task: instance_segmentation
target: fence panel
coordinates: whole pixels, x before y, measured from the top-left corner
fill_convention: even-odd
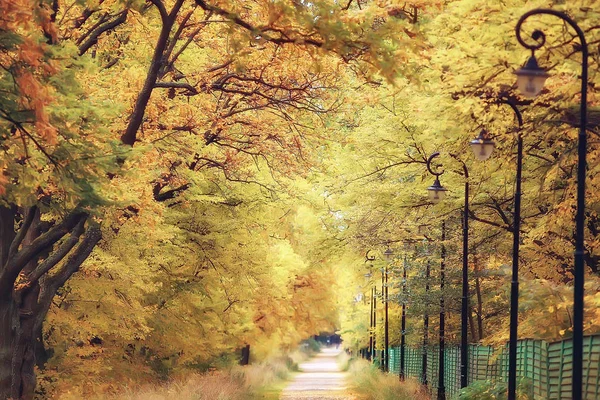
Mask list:
[[[492,379],[497,372],[496,364],[491,362],[493,355],[493,349],[491,346],[473,345],[469,345],[469,355],[468,378],[468,382],[469,384],[475,381]]]
[[[517,344],[517,378],[524,378],[530,382],[535,400],[549,399],[566,400],[571,398],[572,374],[572,343],[571,339],[550,343],[541,340],[529,339],[520,339]],[[508,375],[508,345],[499,348],[470,344],[469,349],[468,378],[469,384],[479,380],[488,380],[496,382],[506,382]],[[587,400],[596,399],[600,400],[600,334],[584,337],[583,362],[584,371],[583,382],[583,398]],[[460,348],[456,346],[447,346],[445,350],[445,367],[444,382],[448,398],[454,397],[460,391]],[[412,348],[406,347],[405,352],[405,376],[422,380],[423,347]],[[438,386],[439,355],[438,346],[430,346],[426,348],[427,362],[427,380],[429,391],[436,394]],[[399,374],[400,360],[400,348],[395,346],[390,348],[390,373]]]

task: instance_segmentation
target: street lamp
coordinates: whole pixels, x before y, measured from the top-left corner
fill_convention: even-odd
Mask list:
[[[574,29],[580,41],[580,45],[576,49],[581,51],[582,55],[580,115],[580,122],[578,138],[577,205],[574,262],[574,296],[573,319],[572,400],[582,400],[583,336],[584,296],[584,256],[585,252],[584,241],[585,207],[585,179],[587,140],[586,132],[587,126],[587,96],[588,74],[588,48],[584,33],[574,20],[564,13],[550,9],[534,9],[522,15],[518,21],[515,29],[518,42],[524,47],[532,51],[532,56],[525,66],[516,72],[518,79],[519,88],[523,87],[525,96],[530,97],[537,95],[541,89],[548,75],[545,71],[541,72],[535,57],[535,51],[544,45],[546,37],[542,31],[535,30],[531,37],[536,43],[528,44],[521,38],[521,29],[523,22],[533,15],[553,15],[564,21]]]
[[[468,277],[468,238],[469,206],[468,202],[469,192],[469,174],[465,163],[455,156],[451,154],[452,157],[461,162],[463,169],[463,174],[465,182],[464,191],[463,223],[462,276],[461,322],[460,369],[460,384],[462,389],[468,385],[468,298],[469,294]],[[432,188],[439,182],[439,177],[444,171],[437,172],[432,170],[431,165],[432,160],[441,154],[437,152],[431,155],[427,161],[427,167],[430,173],[434,174],[436,177],[434,184],[428,188],[431,197]],[[487,145],[486,151],[489,151],[489,142]]]
[[[541,66],[540,68],[534,55],[532,55],[528,60],[524,66],[515,72],[517,76],[517,86],[519,90],[525,97],[532,98],[538,95],[543,88],[545,82],[549,75]]]
[[[493,141],[489,138],[486,130],[482,129],[477,137],[469,143],[472,149],[476,159],[480,161],[484,161],[488,159],[491,155],[493,151],[495,145]]]
[[[518,121],[517,146],[517,159],[516,184],[514,205],[513,238],[512,273],[510,299],[511,303],[510,310],[510,323],[508,381],[508,400],[514,400],[516,395],[517,344],[518,336],[518,314],[519,292],[519,279],[518,275],[519,263],[520,230],[521,194],[522,156],[523,143],[521,130],[523,123],[522,116],[515,104],[508,101],[501,101],[501,104],[505,104],[511,107]],[[494,142],[490,139],[486,139],[488,148],[486,160],[491,154],[494,148]]]
[[[388,313],[388,265],[393,261],[394,252],[389,247],[385,250],[384,255],[386,261],[384,269],[382,269],[382,292],[385,309],[384,341],[384,351],[382,354],[382,369],[385,373],[389,371],[389,336]]]
[[[427,188],[430,201],[435,204],[439,203],[440,201],[444,199],[447,189],[441,185],[441,184],[437,175],[433,184]]]

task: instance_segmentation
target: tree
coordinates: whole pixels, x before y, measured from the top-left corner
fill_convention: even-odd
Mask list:
[[[339,5],[323,1],[289,6],[283,3],[226,2],[215,5],[202,1],[147,2],[101,2],[87,6],[59,2],[11,4],[2,7],[5,62],[1,80],[6,93],[2,101],[4,152],[2,162],[5,171],[0,183],[4,194],[0,220],[2,231],[0,285],[3,294],[0,301],[1,337],[0,397],[32,398],[35,383],[33,369],[36,359],[33,348],[40,345],[41,328],[54,296],[90,255],[104,232],[117,231],[145,207],[160,209],[181,203],[176,198],[196,184],[217,183],[209,171],[218,170],[227,181],[252,183],[273,194],[273,188],[257,179],[253,164],[284,176],[288,162],[306,163],[302,142],[320,139],[317,133],[307,140],[304,135],[314,130],[303,124],[336,106],[335,94],[329,98],[336,72],[343,64],[332,63],[333,57],[366,73],[379,72],[391,79],[399,69],[396,60],[410,56],[413,40],[411,32],[397,28],[407,24],[376,4]],[[139,74],[136,68],[143,65],[147,74]],[[275,75],[274,67],[286,73]],[[204,40],[212,45],[203,50]]]

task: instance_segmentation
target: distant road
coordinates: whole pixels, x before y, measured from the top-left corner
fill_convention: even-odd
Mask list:
[[[300,372],[290,384],[286,387],[282,393],[281,400],[288,400],[297,399],[306,400],[355,400],[355,397],[347,393],[347,373],[340,371],[336,359],[337,355],[343,350],[332,348],[326,348],[314,358],[306,362],[299,365]]]

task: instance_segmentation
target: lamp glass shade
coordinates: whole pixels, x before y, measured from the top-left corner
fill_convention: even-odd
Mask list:
[[[542,91],[545,82],[549,75],[546,70],[540,67],[539,66],[534,56],[531,56],[525,65],[514,73],[517,75],[517,86],[522,95],[529,98],[532,98],[536,96]]]
[[[436,178],[436,179],[433,185],[432,185],[427,188],[430,201],[435,204],[436,204],[442,201],[445,196],[447,189],[443,187],[440,183],[438,178]]]
[[[391,260],[394,254],[393,250],[392,250],[388,247],[383,254],[386,260],[389,261]]]
[[[482,130],[478,137],[471,141],[470,145],[477,160],[484,161],[488,159],[491,155],[494,149],[495,145],[494,141],[488,138],[485,130]]]

